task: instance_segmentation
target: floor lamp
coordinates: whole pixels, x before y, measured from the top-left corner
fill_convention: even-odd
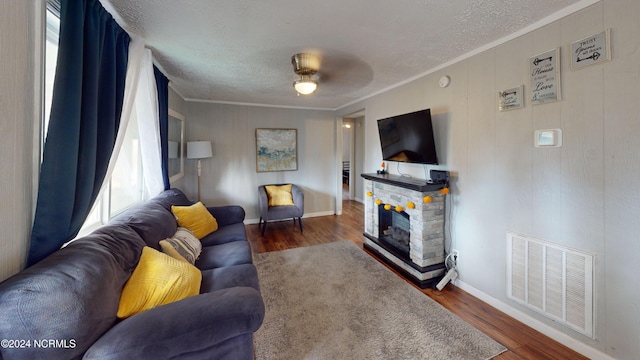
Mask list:
[[[197,159],[198,183],[198,201],[200,201],[200,188],[201,166],[201,159],[210,158],[212,157],[212,150],[210,141],[193,141],[187,143],[187,159]]]

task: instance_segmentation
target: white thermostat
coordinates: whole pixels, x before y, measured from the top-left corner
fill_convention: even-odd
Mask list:
[[[535,147],[562,147],[562,129],[545,129],[543,130],[539,130],[535,131],[534,142]]]

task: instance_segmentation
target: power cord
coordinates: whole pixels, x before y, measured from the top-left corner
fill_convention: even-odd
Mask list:
[[[453,269],[457,271],[457,260],[458,254],[457,252],[453,252],[448,254],[445,258],[445,266],[447,270],[449,270]]]
[[[403,174],[400,170],[400,162],[396,162],[397,166],[397,170],[396,170],[402,177],[406,177],[411,178],[411,175],[404,173]]]
[[[445,259],[445,267],[447,268],[447,272],[444,276],[436,286],[436,289],[440,291],[451,281],[454,281],[458,277],[457,266],[457,258],[458,254],[454,252],[447,255]]]
[[[446,225],[445,232],[445,253],[449,254],[453,246],[452,225],[452,213],[454,193],[447,183],[447,186],[450,190],[447,195],[445,205],[447,214],[445,218]],[[446,243],[447,234],[448,233],[449,242],[449,246],[447,249]],[[447,220],[448,217],[448,222]]]
[[[447,196],[449,205],[447,211],[448,223],[446,227],[448,229],[449,237],[449,249],[447,249],[446,242],[446,230],[445,231],[445,253],[447,254],[444,261],[446,272],[444,276],[436,286],[436,290],[442,290],[450,281],[454,281],[458,276],[457,261],[458,255],[459,255],[457,251],[452,250],[453,245],[452,230],[451,226],[452,222],[453,193],[454,192],[450,191]],[[447,202],[445,200],[445,206],[447,206]],[[446,185],[449,187],[449,184]],[[445,221],[447,220],[445,217]]]

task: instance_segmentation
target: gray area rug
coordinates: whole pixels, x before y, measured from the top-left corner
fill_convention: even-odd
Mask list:
[[[507,349],[483,334],[416,289],[349,241],[333,243],[254,255],[254,262],[258,269],[260,284],[266,307],[266,316],[263,324],[254,337],[256,360],[284,359],[289,360],[316,359],[320,360],[351,359],[490,359]]]

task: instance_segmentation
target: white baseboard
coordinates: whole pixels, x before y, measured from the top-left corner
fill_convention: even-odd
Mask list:
[[[600,351],[567,335],[560,331],[547,325],[532,317],[485,293],[458,279],[454,283],[454,285],[508,315],[554,340],[591,359],[614,360],[615,359]]]
[[[318,212],[306,214],[304,214],[302,218],[307,218],[325,216],[335,215],[334,211],[326,211],[322,212]],[[246,219],[244,220],[244,224],[258,224],[259,222],[259,218],[254,218],[252,219]],[[283,219],[281,220],[272,220],[275,221],[289,221],[292,219]]]

